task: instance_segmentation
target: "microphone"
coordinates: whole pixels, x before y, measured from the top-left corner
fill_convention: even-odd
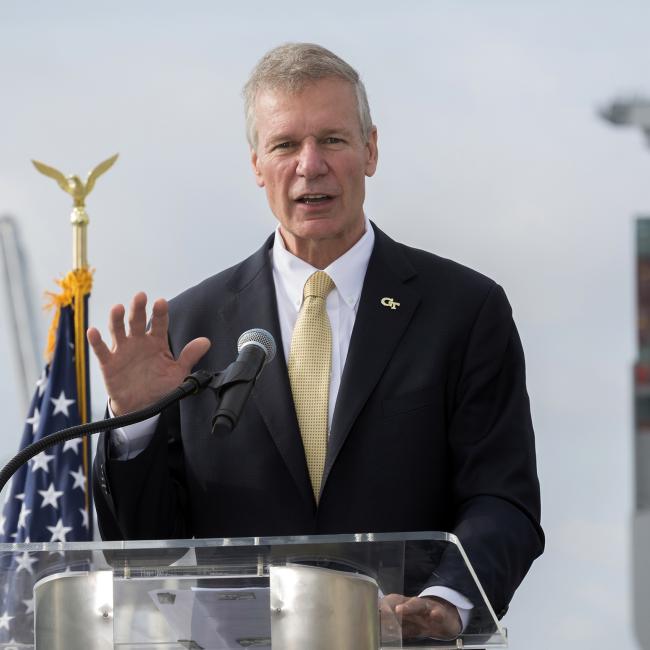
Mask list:
[[[256,380],[264,366],[272,360],[276,353],[276,344],[272,335],[267,330],[256,328],[243,332],[237,342],[238,358],[220,374],[219,378],[210,385],[217,399],[218,407],[212,420],[212,432],[216,434],[229,433],[236,427],[245,404],[249,397]]]
[[[55,432],[26,446],[0,470],[0,492],[16,471],[33,457],[51,447],[65,441],[141,422],[161,412],[170,406],[191,395],[195,395],[209,387],[215,394],[219,407],[213,419],[213,432],[229,432],[234,429],[255,382],[263,367],[273,359],[276,353],[276,345],[273,336],[263,329],[251,329],[243,333],[238,340],[238,358],[223,371],[216,373],[199,369],[187,377],[182,384],[162,397],[155,403],[133,412],[107,419],[78,425]]]

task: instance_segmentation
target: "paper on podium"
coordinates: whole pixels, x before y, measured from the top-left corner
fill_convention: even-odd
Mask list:
[[[244,648],[271,648],[270,596],[269,587],[231,588],[192,588],[192,590],[155,590],[148,592],[155,604],[170,626],[178,636],[178,642],[185,647],[194,650],[240,650]]]

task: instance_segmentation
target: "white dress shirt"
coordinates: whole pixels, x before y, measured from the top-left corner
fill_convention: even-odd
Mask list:
[[[332,330],[332,357],[329,398],[328,430],[331,426],[334,410],[367,268],[373,248],[375,237],[373,228],[366,216],[365,232],[356,244],[323,270],[332,278],[335,286],[326,299],[326,308]],[[274,244],[270,252],[283,349],[287,362],[290,349],[292,335],[303,300],[303,288],[310,275],[319,270],[289,252],[284,243],[278,226],[275,233]],[[125,460],[135,457],[146,447],[154,433],[158,415],[144,422],[112,431],[111,442],[113,457],[118,460]],[[445,599],[457,607],[464,630],[469,619],[473,604],[460,593],[448,588],[438,586],[425,589],[419,596],[436,596]]]
[[[366,231],[354,246],[323,270],[333,280],[335,287],[328,295],[326,301],[326,309],[332,331],[332,355],[329,397],[328,431],[331,426],[337,397],[367,268],[374,244],[374,231],[366,218]],[[319,270],[291,253],[286,248],[278,227],[275,234],[274,245],[272,249],[272,267],[285,362],[288,358],[293,332],[303,300],[303,288],[308,278],[314,273]]]

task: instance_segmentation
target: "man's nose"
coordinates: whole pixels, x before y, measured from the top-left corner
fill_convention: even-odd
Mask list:
[[[308,178],[314,178],[326,174],[328,170],[328,166],[318,143],[313,139],[309,138],[303,142],[299,152],[297,167],[296,171],[298,175]]]

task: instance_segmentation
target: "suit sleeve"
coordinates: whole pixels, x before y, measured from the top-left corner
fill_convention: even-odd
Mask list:
[[[497,615],[503,617],[511,597],[533,561],[543,550],[544,538],[540,523],[540,499],[535,456],[534,436],[526,387],[523,351],[506,296],[499,285],[492,285],[478,313],[470,334],[455,395],[453,412],[449,427],[455,519],[454,532],[459,538]]]
[[[152,439],[146,448],[133,459],[124,461],[111,460],[107,433],[102,434],[99,441],[94,467],[94,494],[100,532],[103,540],[132,539],[181,539],[191,537],[191,527],[187,519],[186,499],[182,445],[180,434],[178,406],[174,405],[162,413]]]

